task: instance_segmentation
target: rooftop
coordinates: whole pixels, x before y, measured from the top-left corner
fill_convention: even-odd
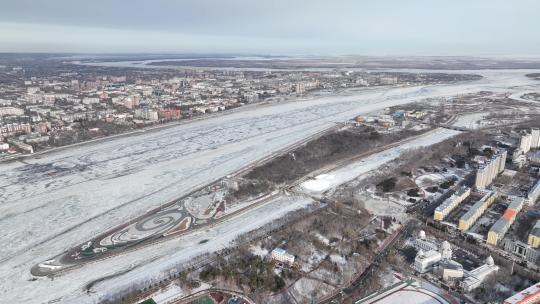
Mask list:
[[[540,298],[540,282],[539,282],[527,288],[512,296],[508,298],[504,301],[504,304],[513,304],[522,303],[523,301],[538,297]],[[534,303],[534,300],[533,302],[530,303]]]
[[[443,268],[448,269],[459,270],[463,270],[463,266],[459,263],[455,261],[451,260],[445,260],[439,264]]]
[[[455,193],[442,202],[436,209],[438,211],[446,209],[449,206],[453,204],[456,199],[464,194],[468,191],[470,191],[470,188],[464,186],[464,187],[459,188]]]
[[[513,196],[512,195],[510,204],[508,205],[508,209],[519,210],[520,210],[524,202],[524,199],[520,197]]]
[[[482,206],[486,201],[489,198],[493,195],[493,192],[487,192],[483,197],[472,206],[471,207],[462,217],[461,219],[466,220],[467,220],[474,216],[474,215],[476,211],[477,210],[482,207]]]
[[[277,248],[273,249],[273,253],[274,252],[278,254],[281,254],[282,255],[287,253],[286,250],[282,249],[283,248],[275,247]]]
[[[449,302],[441,295],[435,292],[421,287],[419,282],[412,280],[405,280],[380,290],[362,299],[355,302],[355,304],[370,304],[374,303],[395,304],[403,303],[403,299],[406,298],[412,303],[439,304],[448,304]]]
[[[540,181],[539,179],[533,187],[532,187],[527,196],[530,197],[534,196],[536,192],[540,191]],[[540,150],[538,151],[539,153],[540,151]],[[530,202],[533,203],[535,202]]]
[[[491,265],[485,264],[479,267],[474,269],[468,273],[468,277],[465,279],[463,283],[470,286],[475,284],[479,281],[483,281],[487,276],[496,271],[498,271],[499,266],[495,265]]]
[[[490,230],[491,231],[492,231],[499,234],[500,233],[506,232],[507,228],[508,228],[507,226],[509,223],[510,222],[502,217],[494,223]]]
[[[535,236],[540,237],[540,220],[537,220],[530,234]]]

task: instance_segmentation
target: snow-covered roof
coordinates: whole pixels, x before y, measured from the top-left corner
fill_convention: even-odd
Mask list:
[[[493,192],[489,191],[478,201],[459,219],[464,220],[468,220],[473,217],[475,216],[477,210],[483,207],[483,206],[488,198],[490,198],[493,194]]]
[[[274,252],[278,254],[281,254],[282,255],[287,253],[286,250],[282,249],[283,248],[275,247],[277,248],[273,249],[273,253]]]
[[[530,303],[535,303],[534,298],[537,302],[540,298],[540,282],[537,283],[506,299],[503,304],[510,304],[525,303],[525,301],[529,302]]]

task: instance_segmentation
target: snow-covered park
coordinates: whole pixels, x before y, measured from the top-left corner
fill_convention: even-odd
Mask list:
[[[484,117],[489,113],[470,113],[472,114],[460,115],[457,119],[453,124],[453,126],[470,129],[476,129],[480,128],[483,124],[483,121]]]

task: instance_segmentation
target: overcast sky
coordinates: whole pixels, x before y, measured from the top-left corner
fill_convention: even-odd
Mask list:
[[[334,55],[348,54],[369,55],[461,55],[484,56],[540,56],[540,0],[333,0],[143,0],[0,0],[0,51],[17,52],[163,52],[234,53]]]

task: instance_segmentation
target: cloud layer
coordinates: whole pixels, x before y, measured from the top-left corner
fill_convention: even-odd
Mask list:
[[[349,0],[333,1],[311,0],[274,0],[270,1],[238,0],[186,0],[182,1],[162,0],[144,1],[136,0],[94,1],[58,0],[17,0],[0,3],[0,51],[95,52],[169,52],[301,54],[428,55],[492,55],[540,56],[540,19],[536,16],[540,9],[540,1],[466,0],[445,1],[431,0],[379,0],[375,1]]]

